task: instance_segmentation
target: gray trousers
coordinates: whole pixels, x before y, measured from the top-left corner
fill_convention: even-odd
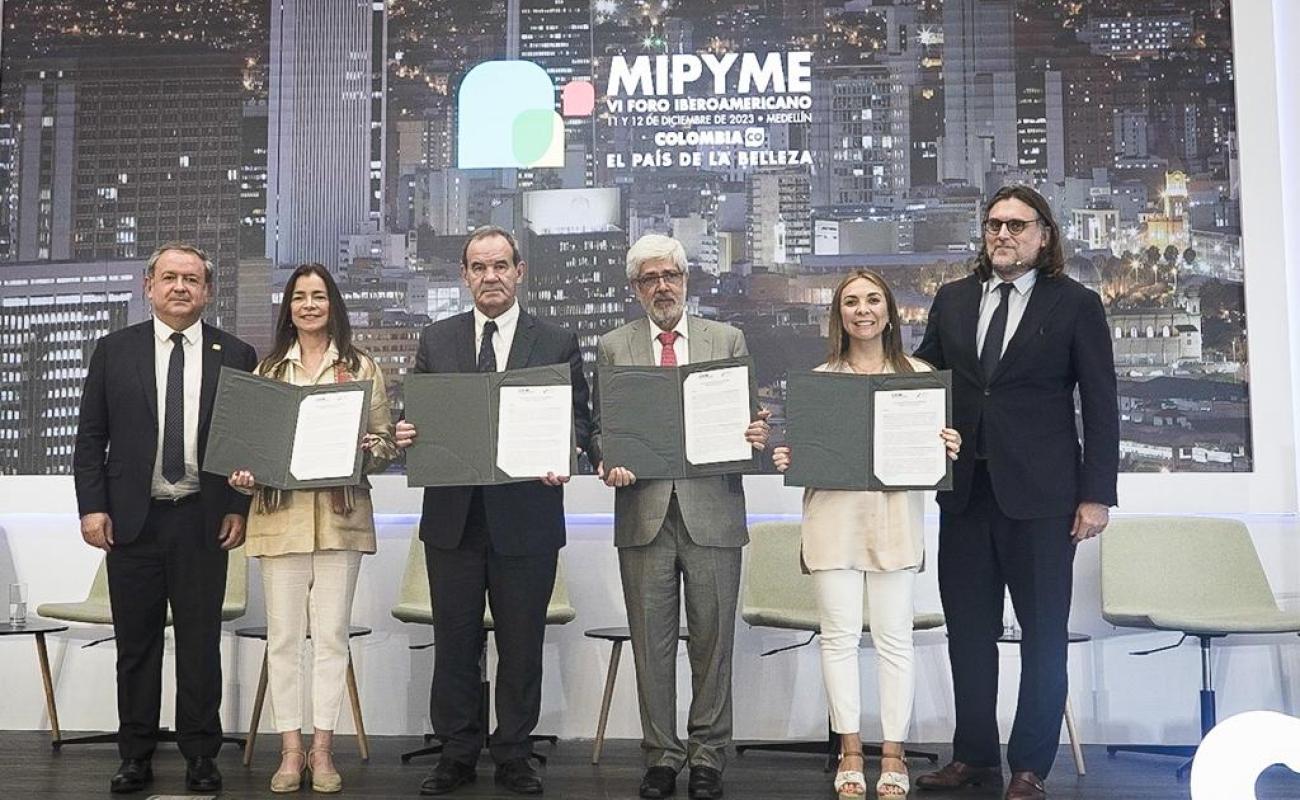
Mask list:
[[[666,766],[678,771],[685,765],[724,768],[726,749],[732,742],[732,655],[743,548],[698,546],[689,536],[674,496],[661,530],[648,545],[619,548],[620,571],[631,637],[647,767]],[[688,743],[684,746],[676,731],[676,666],[682,586],[685,590],[686,623],[690,636],[687,646],[692,676],[692,696],[688,719]]]

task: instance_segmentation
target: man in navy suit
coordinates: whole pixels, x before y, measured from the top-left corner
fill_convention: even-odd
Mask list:
[[[1008,185],[997,192],[984,208],[982,249],[973,274],[939,288],[917,356],[953,374],[954,426],[972,447],[955,463],[953,490],[937,494],[940,507],[939,585],[948,627],[956,713],[953,762],[916,782],[923,789],[947,789],[1002,781],[996,710],[998,651],[1005,586],[1023,630],[1020,691],[1007,756],[1012,776],[1005,795],[1008,800],[1046,798],[1044,783],[1056,755],[1067,689],[1066,656],[1074,554],[1078,543],[1099,534],[1108,524],[1110,506],[1117,504],[1118,414],[1111,339],[1100,296],[1065,275],[1061,235],[1046,199],[1029,187]],[[1083,438],[1081,447],[1075,416],[1075,390],[1079,393]]]
[[[250,499],[230,488],[223,476],[200,472],[221,366],[249,371],[257,364],[253,347],[199,319],[211,295],[213,266],[203,251],[187,243],[167,243],[158,248],[148,261],[144,285],[154,311],[152,320],[119,330],[100,339],[92,356],[83,389],[73,463],[82,534],[87,543],[105,551],[116,642],[120,766],[109,786],[115,794],[142,790],[152,778],[151,760],[158,737],[165,622],[170,605],[176,636],[176,739],[187,762],[187,786],[191,791],[216,792],[222,785],[214,759],[222,743],[220,629],[227,568],[227,551],[242,544]]]
[[[491,606],[499,662],[495,683],[497,726],[489,742],[497,783],[516,794],[541,794],[542,780],[529,763],[531,736],[539,717],[546,613],[555,578],[559,549],[566,543],[562,485],[570,478],[549,474],[534,481],[488,486],[431,487],[425,490],[419,534],[424,543],[434,615],[435,659],[429,713],[435,733],[444,740],[441,759],[421,785],[421,794],[442,795],[475,780],[475,765],[487,735],[481,724],[480,658],[485,636],[483,622],[485,590]],[[462,255],[462,277],[474,298],[474,310],[427,326],[421,336],[414,372],[490,372],[563,363],[570,367],[575,438],[581,450],[588,448],[591,426],[588,391],[576,334],[524,312],[515,295],[527,269],[511,232],[487,225],[469,235]],[[418,435],[414,425],[402,420],[395,429],[398,447],[409,447]]]

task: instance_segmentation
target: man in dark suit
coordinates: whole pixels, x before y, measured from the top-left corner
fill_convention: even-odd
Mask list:
[[[220,630],[228,551],[242,543],[249,500],[229,487],[224,477],[200,472],[220,369],[224,365],[249,372],[257,363],[253,347],[199,319],[211,295],[212,265],[202,250],[183,242],[161,245],[148,260],[144,286],[153,308],[153,319],[103,336],[92,355],[83,389],[74,457],[74,478],[84,540],[105,551],[116,641],[120,766],[109,787],[116,793],[139,791],[152,779],[151,760],[158,736],[165,623],[169,605],[174,623],[176,648],[176,737],[187,762],[187,787],[194,792],[220,791],[221,777],[213,760],[222,744]]]
[[[498,727],[489,740],[497,784],[519,794],[539,794],[544,784],[529,762],[532,733],[540,714],[543,645],[546,613],[555,578],[559,550],[566,542],[562,487],[569,477],[550,473],[536,481],[481,487],[439,487],[426,489],[419,533],[425,547],[434,617],[435,659],[429,714],[436,734],[444,740],[441,759],[421,786],[421,795],[445,794],[475,779],[475,766],[487,732],[481,728],[480,657],[485,640],[483,622],[485,590],[491,606],[499,662],[495,682]],[[489,225],[471,233],[462,252],[462,277],[474,298],[474,310],[428,326],[422,333],[414,372],[487,372],[566,363],[571,370],[574,428],[579,448],[587,448],[591,427],[587,385],[576,335],[526,313],[516,301],[517,286],[527,272],[512,233]],[[401,421],[395,430],[399,447],[410,447],[418,433],[412,423]]]
[[[953,490],[940,493],[939,585],[948,627],[956,712],[953,763],[916,781],[920,787],[946,789],[1002,781],[996,710],[999,637],[1006,586],[1023,630],[1019,698],[1007,755],[1012,777],[1004,796],[1010,800],[1047,797],[1044,783],[1057,752],[1067,688],[1066,653],[1075,545],[1100,533],[1108,523],[1110,506],[1117,504],[1118,414],[1111,340],[1100,296],[1063,274],[1064,261],[1060,230],[1044,197],[1026,186],[1006,186],[984,206],[984,244],[974,274],[940,287],[930,311],[926,333],[916,355],[940,369],[952,370],[954,425],[969,444],[955,465]],[[1081,400],[1082,448],[1075,419],[1075,389]]]

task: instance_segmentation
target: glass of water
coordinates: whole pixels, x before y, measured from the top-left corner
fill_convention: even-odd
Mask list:
[[[27,620],[28,587],[26,583],[12,583],[9,587],[9,623],[14,626],[24,626]]]

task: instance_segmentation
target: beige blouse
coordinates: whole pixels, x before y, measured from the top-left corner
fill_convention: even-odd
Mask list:
[[[924,493],[920,491],[861,491],[806,488],[803,499],[801,554],[804,571],[843,569],[874,572],[883,572],[924,568]],[[852,372],[846,365],[835,369],[823,363],[815,371]],[[929,365],[917,359],[910,359],[916,371],[931,371]]]
[[[363,475],[361,484],[346,491],[326,489],[279,492],[272,511],[260,497],[255,497],[247,523],[246,551],[249,556],[272,556],[328,550],[354,550],[369,554],[376,551],[375,524],[368,480]],[[364,460],[363,473],[380,472],[398,455],[383,374],[373,360],[362,355],[360,369],[352,379],[373,382],[367,432],[379,437]],[[315,385],[335,383],[337,351],[332,341],[316,374],[308,374],[303,366],[299,347],[296,342],[285,355],[286,368],[281,379],[295,385]],[[349,509],[343,512],[334,508],[346,493]]]

